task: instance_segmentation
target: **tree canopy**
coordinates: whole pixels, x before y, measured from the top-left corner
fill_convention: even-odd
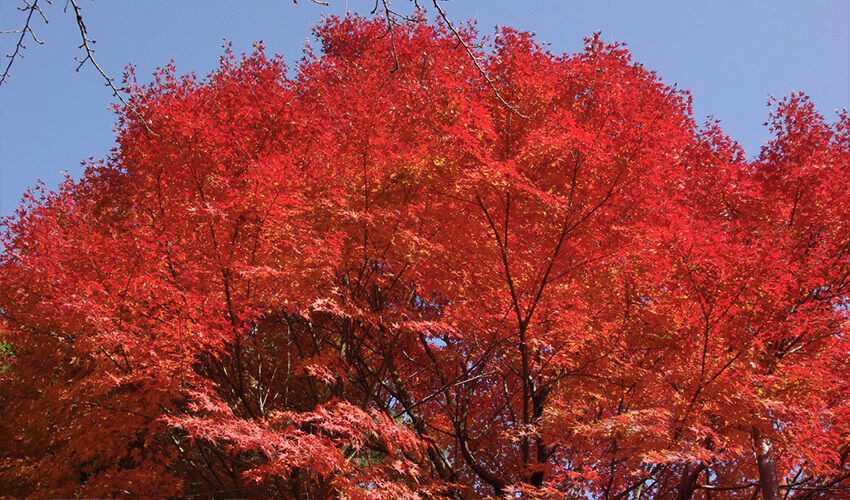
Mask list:
[[[850,118],[846,112],[829,124],[803,94],[773,102],[772,140],[752,162],[716,124],[696,125],[688,97],[633,61],[625,48],[589,38],[582,53],[558,56],[543,49],[530,34],[504,28],[489,39],[464,31],[465,46],[446,25],[410,20],[388,31],[382,19],[330,18],[315,32],[321,46],[290,71],[278,56],[224,54],[219,69],[202,80],[164,68],[150,85],[129,83],[128,106],[118,109],[117,148],[110,158],[90,164],[81,180],[67,180],[57,192],[34,190],[5,225],[0,282],[0,489],[12,496],[171,496],[301,498],[755,498],[850,497],[850,441],[848,305],[850,286]]]

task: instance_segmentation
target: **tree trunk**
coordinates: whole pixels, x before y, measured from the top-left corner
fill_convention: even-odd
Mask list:
[[[778,479],[772,444],[768,438],[761,436],[759,429],[753,429],[753,438],[756,450],[758,467],[762,493],[764,500],[780,500],[779,481]]]
[[[692,471],[689,465],[685,465],[682,475],[682,479],[679,487],[678,500],[691,500],[693,497],[696,489],[696,485],[699,477],[706,468],[705,465],[700,463]]]

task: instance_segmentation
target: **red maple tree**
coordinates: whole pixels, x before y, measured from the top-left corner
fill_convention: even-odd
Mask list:
[[[500,496],[528,498],[844,498],[850,486],[847,334],[850,281],[850,119],[846,113],[829,125],[800,94],[776,103],[770,124],[774,138],[753,162],[715,125],[695,125],[688,95],[668,87],[620,47],[591,38],[580,54],[560,56],[546,52],[526,33],[502,29],[482,50],[459,44],[452,29],[419,21],[397,26],[389,38],[380,19],[330,19],[316,31],[322,52],[306,56],[293,73],[261,49],[240,59],[226,52],[219,69],[202,81],[164,68],[151,85],[131,85],[129,108],[119,112],[118,146],[110,159],[90,164],[82,180],[69,180],[56,192],[33,191],[6,225],[0,262],[0,489],[12,496],[171,496],[321,498],[459,498]]]

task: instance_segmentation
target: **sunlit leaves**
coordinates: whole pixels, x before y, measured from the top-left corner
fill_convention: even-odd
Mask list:
[[[182,496],[409,498],[515,495],[529,498],[694,496],[701,488],[747,488],[761,480],[753,452],[754,435],[771,440],[781,480],[800,488],[845,486],[848,464],[847,343],[850,234],[847,115],[831,126],[801,94],[778,102],[770,123],[775,139],[751,162],[714,122],[700,128],[691,119],[690,99],[632,61],[627,49],[591,38],[580,54],[557,56],[545,51],[530,34],[505,29],[473,49],[490,84],[449,29],[420,20],[396,26],[390,38],[381,20],[330,19],[316,31],[321,53],[308,52],[293,73],[260,47],[242,58],[226,51],[219,69],[206,78],[180,77],[168,66],[148,85],[130,84],[134,112],[119,112],[118,150],[54,193],[32,192],[14,218],[8,219],[0,270],[0,430],[5,436],[0,485],[20,496]]]

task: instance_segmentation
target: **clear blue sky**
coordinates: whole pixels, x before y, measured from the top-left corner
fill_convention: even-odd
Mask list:
[[[559,0],[456,0],[442,4],[455,22],[475,18],[482,33],[489,33],[496,24],[532,31],[556,53],[571,53],[582,49],[582,38],[600,30],[605,41],[625,41],[637,61],[658,72],[664,81],[693,93],[695,114],[700,123],[709,115],[720,119],[723,129],[753,157],[769,136],[762,125],[767,117],[766,97],[771,94],[780,97],[799,89],[810,95],[822,113],[832,120],[837,109],[850,108],[850,0],[728,0],[696,1],[675,0],[597,1]],[[107,109],[113,98],[91,65],[75,72],[79,38],[72,12],[63,12],[64,1],[43,6],[50,23],[35,22],[34,27],[44,46],[29,42],[23,58],[13,64],[11,80],[0,88],[0,215],[11,215],[25,189],[41,179],[52,189],[62,180],[62,170],[78,178],[84,158],[105,158],[114,143],[114,115]],[[223,38],[232,42],[236,52],[250,51],[252,42],[264,40],[269,53],[282,54],[289,63],[297,60],[312,28],[324,15],[345,13],[346,8],[368,14],[375,0],[330,0],[331,7],[318,6],[307,0],[230,1],[218,0],[143,1],[137,0],[80,0],[90,36],[96,40],[97,59],[106,72],[119,78],[125,64],[135,64],[140,81],[145,82],[153,70],[173,59],[179,72],[205,75],[217,65]],[[0,29],[20,29],[24,18],[15,10],[20,0],[3,0],[0,4]],[[4,54],[14,50],[15,35],[1,35],[0,51]],[[399,11],[410,12],[413,2],[397,0],[392,5]]]

